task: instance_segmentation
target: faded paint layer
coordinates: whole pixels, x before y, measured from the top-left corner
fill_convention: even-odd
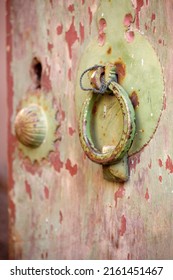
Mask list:
[[[173,221],[172,217],[173,199],[173,148],[172,144],[173,132],[170,126],[173,117],[172,110],[173,105],[172,54],[173,38],[171,1],[133,1],[133,7],[129,0],[121,1],[124,8],[122,15],[122,24],[139,28],[151,42],[160,60],[166,80],[165,89],[165,104],[163,114],[154,137],[147,147],[137,154],[130,158],[131,179],[128,183],[122,184],[106,182],[102,176],[102,171],[99,166],[88,160],[84,155],[79,143],[75,104],[74,100],[78,65],[85,48],[93,38],[102,38],[100,48],[105,47],[108,52],[108,56],[113,55],[110,46],[106,46],[104,35],[107,27],[102,25],[96,26],[96,12],[100,2],[96,0],[80,1],[69,0],[65,1],[56,0],[48,1],[25,1],[11,0],[8,4],[8,34],[12,34],[8,38],[9,123],[10,127],[9,134],[10,181],[9,196],[10,230],[10,257],[14,259],[173,259]],[[14,121],[20,100],[25,97],[28,90],[34,90],[38,84],[34,82],[30,74],[32,62],[35,56],[42,64],[42,75],[40,81],[40,86],[46,93],[51,89],[58,110],[57,119],[61,125],[57,132],[60,139],[55,145],[55,151],[39,163],[32,164],[29,160],[24,159],[17,149],[17,141],[14,135]],[[132,97],[137,109],[140,104],[133,93]]]

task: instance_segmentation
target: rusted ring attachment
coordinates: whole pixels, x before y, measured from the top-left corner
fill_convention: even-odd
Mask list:
[[[123,158],[123,156],[127,153],[131,146],[132,142],[134,138],[136,126],[135,125],[135,114],[133,106],[126,91],[117,83],[117,82],[113,81],[109,84],[108,88],[111,92],[117,99],[120,105],[122,111],[123,117],[123,127],[121,136],[119,141],[116,146],[104,146],[101,150],[97,148],[94,142],[91,131],[92,113],[95,103],[99,95],[92,92],[89,96],[84,103],[80,114],[79,125],[79,134],[82,148],[87,156],[93,161],[104,165],[116,162]]]

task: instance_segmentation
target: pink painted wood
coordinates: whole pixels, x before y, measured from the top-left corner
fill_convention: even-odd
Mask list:
[[[9,195],[10,231],[10,258],[15,259],[173,259],[173,148],[172,142],[173,136],[172,122],[173,94],[172,64],[173,54],[172,1],[167,0],[163,1],[132,0],[136,16],[135,24],[137,29],[144,33],[156,50],[162,66],[165,79],[165,95],[164,108],[157,131],[147,147],[139,153],[130,158],[130,181],[124,184],[112,183],[103,180],[101,167],[86,158],[80,146],[77,130],[77,123],[74,97],[77,69],[81,55],[93,36],[97,36],[98,32],[95,22],[95,14],[99,4],[98,0],[79,1],[71,0],[32,1],[8,0],[7,5],[7,30],[9,109],[9,152],[10,180]],[[21,98],[25,96],[28,89],[33,90],[37,84],[32,74],[31,64],[34,56],[42,63],[42,73],[41,86],[46,92],[51,91],[56,100],[60,125],[58,132],[62,139],[56,143],[56,152],[50,154],[48,158],[32,165],[17,149],[17,141],[14,135],[13,125],[17,107]]]

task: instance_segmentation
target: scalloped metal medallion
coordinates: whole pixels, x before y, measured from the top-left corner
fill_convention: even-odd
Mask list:
[[[15,133],[18,140],[18,147],[22,152],[24,156],[29,158],[32,162],[36,161],[40,161],[48,156],[50,152],[55,150],[54,143],[57,139],[56,132],[58,127],[58,123],[56,119],[57,110],[53,107],[53,99],[51,95],[40,91],[34,91],[36,92],[29,93],[26,98],[21,101],[18,110],[15,120]]]

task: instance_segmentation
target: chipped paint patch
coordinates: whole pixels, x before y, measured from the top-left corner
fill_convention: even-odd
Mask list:
[[[126,219],[124,215],[121,217],[121,226],[119,231],[119,235],[122,236],[123,236],[126,231]]]
[[[134,6],[136,14],[136,25],[137,29],[140,29],[140,19],[139,21],[140,17],[140,14],[141,10],[144,5],[144,0],[132,0],[132,2]]]
[[[128,43],[132,43],[135,37],[135,35],[134,31],[128,31],[125,33],[125,37]]]
[[[70,60],[72,57],[72,47],[75,42],[79,40],[75,27],[74,22],[75,17],[73,15],[72,20],[72,22],[70,26],[68,31],[65,34],[65,39],[68,45],[69,54]]]
[[[70,82],[71,80],[71,75],[72,73],[71,68],[69,68],[68,73],[68,78]]]
[[[72,13],[74,10],[74,4],[72,4],[68,6],[68,11]]]
[[[46,67],[42,73],[41,82],[42,87],[48,91],[51,91],[52,89],[52,87],[50,77],[50,72],[51,68],[50,65],[47,64]]]
[[[149,200],[149,195],[148,188],[146,189],[145,198],[147,200]]]
[[[84,30],[84,24],[83,26],[81,22],[80,24],[80,42],[83,43],[85,38],[84,33],[85,35]]]
[[[59,223],[62,224],[63,219],[63,215],[61,209],[59,212]]]
[[[130,181],[124,185],[125,193],[124,197],[118,189],[119,185],[104,182],[101,176],[101,172],[97,172],[98,167],[91,164],[88,160],[84,162],[83,157],[86,158],[79,147],[73,133],[75,120],[74,95],[74,86],[73,79],[76,75],[78,61],[86,43],[89,38],[90,29],[89,25],[88,6],[92,7],[94,3],[98,7],[99,3],[109,1],[86,1],[82,8],[85,1],[81,0],[75,8],[75,13],[71,14],[66,10],[71,0],[64,4],[59,4],[53,0],[53,9],[42,1],[33,1],[32,6],[29,1],[25,1],[21,8],[27,4],[37,11],[38,17],[42,9],[41,14],[45,14],[46,26],[41,24],[42,17],[38,22],[36,17],[36,30],[32,31],[33,47],[22,54],[26,57],[35,50],[41,55],[44,69],[44,60],[45,56],[51,64],[51,74],[52,92],[63,107],[56,116],[60,121],[65,120],[61,129],[63,141],[57,145],[60,163],[58,163],[61,174],[56,173],[48,158],[41,162],[39,167],[25,167],[21,158],[17,158],[22,169],[18,170],[18,166],[13,165],[15,183],[10,183],[12,187],[16,187],[10,193],[16,208],[16,220],[13,226],[27,240],[22,243],[22,254],[19,254],[18,244],[14,244],[13,256],[21,258],[59,258],[76,258],[124,259],[153,257],[172,257],[168,241],[171,237],[171,231],[169,225],[171,221],[171,207],[172,203],[169,185],[171,177],[166,171],[163,178],[164,185],[169,187],[163,189],[157,177],[165,171],[159,167],[158,162],[159,157],[164,159],[162,164],[165,169],[165,162],[168,154],[172,157],[171,143],[166,143],[165,138],[159,136],[163,131],[161,126],[156,137],[156,143],[159,142],[154,151],[156,158],[152,163],[152,168],[149,172],[149,176],[145,173],[139,176],[144,168],[149,169],[151,147],[145,150],[140,160],[135,159],[135,163],[131,161],[132,174]],[[65,33],[69,28],[73,15],[75,15],[75,26],[81,44],[82,38],[80,28],[80,21],[84,25],[86,42],[81,46],[77,42],[72,46],[73,62],[69,58],[69,51],[64,39]],[[23,58],[15,58],[15,49],[13,49],[13,60],[15,67],[10,75],[15,79],[13,100],[17,103],[19,99],[16,92],[21,89],[20,85],[18,67],[25,64]],[[75,163],[83,164],[81,169],[78,164],[78,176],[71,177],[65,167],[66,161],[69,156],[73,167]],[[14,29],[12,33],[14,41],[19,31],[23,29],[21,22],[28,24],[28,17],[23,16],[26,12],[26,7],[23,13],[15,12],[21,14],[21,21],[19,16],[19,25],[13,24]],[[151,216],[155,214],[157,205],[162,209],[157,218],[158,223],[153,227],[153,219],[148,219],[147,212],[151,211]],[[25,178],[31,184],[34,204],[28,197],[25,191]],[[48,40],[46,30],[48,20],[51,42],[55,46],[50,54],[47,49]],[[146,207],[149,203],[144,199],[147,185],[152,195],[151,207]],[[113,62],[116,55],[112,46],[112,52],[107,54]],[[116,208],[104,207],[108,203],[112,204],[115,195]],[[153,233],[156,240],[157,252],[152,249]],[[96,25],[93,21],[91,35],[97,35]],[[32,208],[32,211],[26,211],[20,216],[23,205],[27,205],[24,210]],[[154,46],[158,51],[162,46],[153,40]],[[103,49],[106,53],[110,46],[109,41]],[[164,208],[163,191],[168,206]],[[21,182],[16,181],[22,170]],[[168,89],[167,101],[170,105],[170,95]],[[10,151],[12,161],[17,156]],[[15,146],[14,138],[8,142]],[[20,39],[17,47],[12,41],[15,48],[20,48]],[[13,118],[10,110],[9,114],[11,123]],[[161,59],[164,66],[165,61],[161,53]],[[66,49],[62,48],[61,41],[65,44]],[[8,99],[12,99],[12,88]],[[29,46],[29,38],[24,45]],[[52,199],[51,203],[47,200],[48,196]],[[23,70],[21,81],[25,77]],[[168,88],[169,90],[169,78],[167,77]],[[149,6],[147,13],[151,15]],[[152,176],[152,172],[156,172],[156,176]],[[161,0],[160,8],[164,7]],[[72,82],[71,80],[70,67],[72,72]],[[173,136],[170,131],[169,139]],[[164,151],[168,151],[165,158]],[[134,47],[128,44],[129,49]],[[51,222],[46,222],[48,217]],[[157,12],[161,15],[161,9]],[[24,86],[28,86],[27,80]],[[10,208],[10,217],[12,222],[11,212]],[[37,35],[38,41],[34,40]],[[10,169],[9,175],[13,174]],[[148,21],[152,20],[150,15]],[[162,38],[162,27],[160,37]],[[164,117],[163,122],[168,119]],[[124,14],[129,13],[128,9]],[[61,21],[65,26],[60,25]],[[58,74],[61,68],[61,75]],[[39,171],[42,177],[39,178]],[[51,190],[49,194],[47,188]],[[161,244],[165,244],[164,249]],[[119,237],[118,232],[123,238]],[[114,32],[115,37],[118,34]],[[169,58],[167,66],[169,67]],[[91,181],[94,176],[95,180]],[[70,205],[66,202],[70,201]],[[124,218],[120,217],[124,214]],[[84,12],[86,17],[83,17]]]
[[[163,167],[163,163],[161,159],[158,159],[158,163],[160,167]]]
[[[151,19],[151,23],[156,19],[156,15],[153,13],[152,12]]]
[[[89,25],[91,25],[92,21],[92,12],[90,7],[88,7],[89,21]]]
[[[23,159],[23,155],[21,152],[22,156],[21,158],[22,160],[22,165],[23,165],[25,170],[31,174],[33,175],[38,174],[40,177],[42,173],[42,170],[40,165],[36,160],[34,163],[30,163],[32,162],[27,158]]]
[[[98,42],[99,46],[103,46],[105,44],[106,36],[105,29],[107,25],[106,20],[103,18],[102,17],[99,21],[98,34],[99,32],[98,37]]]
[[[44,188],[44,194],[46,199],[49,199],[49,189],[46,185]]]
[[[51,52],[54,46],[53,45],[53,44],[48,42],[48,51],[50,51]]]
[[[169,173],[173,173],[173,164],[172,160],[169,156],[168,154],[165,165],[165,167],[167,171],[168,169]]]
[[[160,174],[159,178],[159,180],[162,184],[162,176]]]
[[[129,13],[125,15],[123,23],[125,27],[129,27],[133,21],[133,17],[131,13]]]
[[[69,172],[71,176],[73,176],[77,174],[77,169],[78,171],[77,164],[72,165],[71,161],[69,160],[71,159],[67,159],[65,166],[66,168]]]
[[[32,198],[32,194],[31,187],[27,180],[25,180],[25,188],[26,192],[28,195],[31,200]]]
[[[69,135],[72,136],[74,136],[72,135],[76,132],[75,129],[74,129],[71,127],[69,127],[68,131],[69,129]]]
[[[115,193],[114,196],[115,203],[115,207],[117,207],[118,200],[119,198],[123,198],[125,192],[125,188],[122,186],[121,185]]]
[[[60,158],[60,154],[59,151],[58,151],[51,153],[49,156],[49,158],[52,164],[57,172],[60,173],[60,172],[63,167],[63,163]]]
[[[131,157],[130,156],[129,163],[130,169],[133,170],[133,168],[135,172],[136,171],[136,167],[140,162],[140,153],[139,153],[135,155]]]
[[[56,31],[57,35],[61,35],[63,30],[63,25],[61,24],[57,26]]]

